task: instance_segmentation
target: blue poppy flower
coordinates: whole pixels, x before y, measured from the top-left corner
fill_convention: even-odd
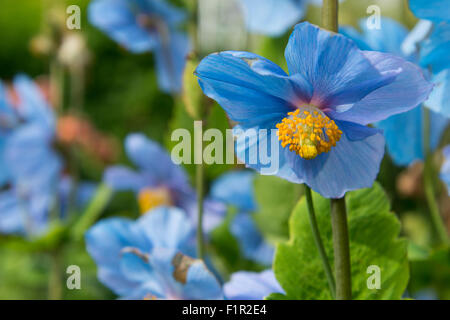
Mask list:
[[[414,161],[424,159],[424,114],[423,106],[394,116],[375,124],[378,128],[383,129],[389,154],[397,165],[408,165]],[[389,18],[381,18],[381,29],[368,28],[366,19],[360,20],[360,27],[363,33],[360,33],[351,27],[342,27],[340,31],[349,38],[353,39],[358,46],[363,50],[373,50],[396,54],[405,58],[414,63],[419,64],[419,56],[416,51],[409,50],[405,53],[404,41],[411,41],[411,36],[406,28],[396,21]],[[431,109],[438,112],[450,108],[450,104],[445,96],[446,94],[445,89],[450,84],[445,73],[439,77],[433,77],[433,81],[436,85],[425,105]],[[449,121],[443,116],[431,110],[430,115],[430,147],[434,150],[438,145],[444,130]],[[429,29],[429,25],[422,25],[420,26]],[[418,33],[419,37],[423,32],[419,30]],[[427,74],[427,69],[423,71]]]
[[[450,69],[450,58],[448,53],[450,52],[450,17],[448,22],[443,22],[438,24],[434,24],[430,34],[428,38],[421,42],[420,47],[420,65],[431,70],[433,74],[438,74],[446,69]]]
[[[107,35],[133,53],[154,52],[159,85],[161,89],[167,92],[179,92],[182,84],[182,75],[187,54],[190,50],[189,40],[186,34],[177,30],[187,17],[182,10],[173,7],[163,0],[95,0],[90,3],[88,9],[88,17],[90,22],[107,34]]]
[[[98,267],[98,279],[122,298],[134,299],[223,299],[221,285],[201,260],[189,258],[186,254],[192,251],[191,237],[194,230],[186,216],[180,209],[164,207],[158,207],[135,221],[122,218],[113,218],[102,220],[88,230],[85,237],[88,251],[95,261]]]
[[[446,184],[448,192],[450,196],[450,144],[443,149],[444,162],[441,168],[440,173],[440,177],[442,181]]]
[[[273,36],[280,36],[297,23],[305,16],[308,4],[322,5],[322,0],[240,0],[243,14],[247,29],[251,32]]]
[[[113,166],[108,168],[104,173],[103,181],[113,189],[118,191],[129,190],[134,191],[137,195],[140,209],[143,214],[156,207],[161,206],[173,206],[181,208],[187,213],[194,223],[197,219],[197,198],[195,190],[191,187],[188,176],[181,166],[174,164],[169,154],[157,143],[147,138],[142,134],[135,133],[127,136],[125,140],[125,150],[127,155],[138,168],[138,172],[125,166]],[[222,221],[224,213],[224,207],[216,202],[206,199],[204,205],[205,212],[204,217],[204,227],[206,231],[212,230],[216,226]]]
[[[301,23],[295,27],[285,52],[290,75],[268,60],[252,53],[231,51],[212,54],[202,60],[196,71],[201,86],[205,94],[219,103],[238,126],[235,130],[237,138],[237,157],[250,167],[266,174],[275,174],[294,183],[305,183],[325,197],[334,198],[341,197],[348,191],[371,186],[377,175],[384,152],[384,139],[380,130],[365,126],[414,108],[427,98],[432,88],[418,67],[399,57],[385,53],[360,51],[352,41],[343,36],[328,32],[308,23]],[[272,170],[258,150],[262,145],[270,147],[271,154],[278,154],[278,170]],[[281,143],[270,143],[276,133]]]
[[[233,300],[261,300],[272,293],[285,293],[277,281],[272,270],[267,270],[260,273],[242,271],[232,274],[230,281],[224,285],[224,292],[226,299]]]
[[[409,4],[410,8],[415,15],[420,18],[430,20],[437,21],[441,21],[450,20],[450,8],[447,0],[409,0]]]
[[[270,244],[266,242],[261,233],[258,229],[252,217],[252,213],[258,209],[254,199],[253,183],[254,173],[247,171],[236,171],[227,173],[218,178],[212,185],[210,193],[210,197],[215,200],[220,201],[238,210],[238,212],[231,222],[230,231],[238,241],[244,256],[248,259],[258,262],[265,265],[271,265],[274,253],[274,248]]]

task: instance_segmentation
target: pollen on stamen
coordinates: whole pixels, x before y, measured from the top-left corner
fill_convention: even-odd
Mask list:
[[[295,151],[301,157],[308,160],[313,159],[320,154],[331,150],[341,138],[342,132],[338,127],[335,122],[328,117],[322,112],[311,106],[304,106],[290,113],[279,123],[276,126],[278,130],[277,134],[283,148],[288,147],[290,151]]]

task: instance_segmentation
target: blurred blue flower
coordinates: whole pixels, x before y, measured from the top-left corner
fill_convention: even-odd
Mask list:
[[[431,70],[433,74],[438,74],[445,70],[450,68],[450,18],[449,16],[449,21],[436,24],[434,24],[430,36],[420,43],[420,63],[423,67]]]
[[[88,11],[89,21],[121,45],[133,53],[154,52],[159,85],[161,89],[167,92],[179,92],[182,84],[182,75],[185,64],[186,57],[190,49],[189,39],[185,33],[177,31],[186,18],[185,12],[170,5],[164,0],[94,0],[89,4]]]
[[[215,200],[220,201],[239,210],[231,222],[230,231],[238,241],[243,254],[246,258],[260,263],[266,265],[271,265],[274,253],[274,249],[270,244],[266,242],[261,233],[258,229],[252,217],[252,213],[258,209],[254,199],[253,181],[255,173],[248,171],[236,171],[227,173],[218,178],[213,184],[211,188],[210,197]]]
[[[267,270],[260,273],[240,271],[232,274],[230,281],[224,285],[224,293],[227,300],[262,300],[271,293],[285,293],[277,281],[272,270]]]
[[[418,17],[424,19],[436,21],[441,21],[450,20],[450,8],[449,4],[447,0],[409,0],[409,5],[412,12]]]
[[[414,161],[424,159],[424,112],[423,107],[419,107],[404,113],[393,116],[375,124],[378,128],[383,129],[389,154],[397,165],[408,165]],[[351,27],[341,27],[341,33],[354,40],[361,50],[375,50],[394,54],[405,58],[414,63],[419,64],[419,55],[415,52],[408,52],[408,54],[403,51],[405,41],[408,37],[408,30],[398,22],[389,18],[381,18],[381,29],[369,28],[366,19],[360,21],[361,33]],[[450,108],[449,100],[444,98],[446,94],[445,90],[450,84],[446,78],[442,79],[433,76],[433,82],[437,85],[432,92],[425,104],[435,111],[442,111]],[[434,150],[438,145],[443,132],[448,122],[446,118],[440,114],[430,111],[430,147]],[[426,68],[423,72],[428,75]]]
[[[195,190],[191,187],[188,176],[181,166],[174,164],[169,154],[160,145],[144,136],[143,134],[134,133],[127,136],[125,140],[125,150],[127,155],[138,168],[138,171],[120,165],[110,167],[105,170],[103,179],[105,183],[115,190],[119,191],[128,190],[134,191],[137,195],[141,212],[143,214],[152,209],[159,206],[173,206],[181,208],[186,212],[194,223],[197,219],[197,198]],[[211,230],[222,221],[224,213],[224,209],[222,205],[214,201],[207,199],[204,204],[204,227],[206,231]]]
[[[446,184],[448,193],[450,196],[450,144],[443,149],[443,151],[444,161],[441,168],[440,173],[440,177],[442,181]]]
[[[239,124],[235,129],[237,140],[237,157],[248,166],[259,171],[265,171],[270,165],[263,164],[258,157],[256,146],[261,143],[271,147],[271,152],[278,151],[279,169],[275,172],[267,172],[296,183],[305,183],[325,197],[334,198],[343,196],[347,191],[371,186],[378,173],[380,163],[384,153],[384,139],[381,131],[365,125],[414,108],[427,98],[432,88],[431,84],[425,80],[421,71],[418,67],[397,56],[378,52],[360,51],[352,41],[343,36],[330,33],[308,23],[301,23],[295,27],[285,52],[290,75],[268,60],[251,53],[230,51],[212,54],[202,60],[196,71],[201,86],[205,94],[219,102],[232,120]],[[277,128],[281,143],[271,146],[272,130]],[[270,129],[263,135],[257,133],[261,129]]]
[[[280,36],[297,23],[305,16],[308,4],[322,5],[322,0],[240,0],[243,14],[247,29],[251,32],[273,36]]]
[[[187,256],[192,250],[191,236],[194,231],[189,220],[180,209],[164,207],[160,207],[134,221],[123,218],[113,218],[102,220],[88,230],[85,237],[88,251],[95,261],[98,267],[98,279],[122,298],[131,299],[223,299],[221,285],[201,260],[193,259]]]

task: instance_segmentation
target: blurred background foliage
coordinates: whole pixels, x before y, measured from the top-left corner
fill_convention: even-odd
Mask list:
[[[163,93],[158,89],[152,54],[133,54],[120,47],[101,32],[88,23],[86,13],[89,0],[0,0],[0,79],[10,81],[16,73],[24,72],[34,78],[49,75],[50,58],[38,54],[32,50],[32,40],[48,27],[48,8],[56,3],[63,8],[73,4],[79,5],[82,13],[81,32],[86,39],[91,58],[86,72],[84,105],[81,114],[100,132],[110,137],[117,152],[106,161],[99,161],[82,152],[77,155],[78,164],[82,179],[100,181],[105,165],[117,162],[130,164],[123,151],[123,139],[130,132],[141,132],[171,148],[174,144],[170,139],[171,130],[178,128],[193,130],[193,120],[180,99]],[[431,292],[441,298],[450,299],[450,255],[447,249],[431,251],[434,238],[421,190],[407,188],[412,184],[421,187],[414,178],[420,179],[420,168],[415,167],[406,169],[395,167],[387,156],[383,162],[379,180],[389,195],[393,211],[397,213],[402,221],[403,232],[410,240],[411,272],[410,293]],[[283,54],[290,32],[278,38],[246,34],[242,26],[242,19],[233,0],[206,1],[199,18],[199,56],[222,49],[238,49],[252,51],[269,59],[286,68]],[[0,241],[0,299],[41,299],[47,296],[48,269],[51,271],[50,252],[31,252],[23,249],[5,246]],[[257,201],[263,209],[255,219],[262,232],[271,241],[286,240],[288,236],[287,220],[300,194],[300,188],[274,177],[258,177],[255,183]],[[61,266],[80,265],[82,272],[82,290],[63,290],[64,299],[96,299],[114,298],[113,294],[97,281],[95,265],[81,242],[67,244],[60,258]],[[393,18],[410,28],[418,21],[406,8],[406,0],[347,0],[340,7],[340,24],[357,25],[359,19],[368,16],[367,7],[376,4],[381,8],[381,14]],[[213,233],[212,240],[215,250],[214,260],[219,270],[227,273],[239,270],[259,270],[263,268],[240,258],[238,246],[226,226],[233,215],[231,211],[226,222]],[[132,193],[122,193],[114,196],[104,216],[121,215],[135,218],[139,215],[135,197]],[[205,128],[218,128],[223,131],[230,126],[222,109],[211,102]],[[208,183],[231,167],[226,165],[214,165],[207,168]],[[316,24],[320,24],[320,9],[311,5],[305,19]],[[188,6],[192,0],[179,0],[172,3],[182,6]],[[446,196],[442,201],[442,207],[448,211],[450,207]],[[217,6],[227,6],[227,10],[211,9],[213,1]],[[70,98],[66,93],[62,105],[67,108]],[[194,166],[187,166],[187,170],[193,178]],[[69,75],[65,74],[66,83],[70,82]]]

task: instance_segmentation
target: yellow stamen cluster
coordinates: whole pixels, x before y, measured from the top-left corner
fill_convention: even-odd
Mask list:
[[[138,195],[138,201],[140,209],[141,214],[144,214],[150,210],[157,207],[162,206],[172,206],[172,198],[168,189],[163,187],[157,188],[146,188],[140,191]]]
[[[320,111],[314,107],[310,106],[306,106],[293,112],[289,112],[287,117],[282,120],[282,122],[277,124],[278,132],[278,138],[281,142],[283,148],[289,146],[289,150],[294,151],[303,158],[308,160],[313,159],[322,153],[330,151],[341,138],[342,132],[333,121]]]

